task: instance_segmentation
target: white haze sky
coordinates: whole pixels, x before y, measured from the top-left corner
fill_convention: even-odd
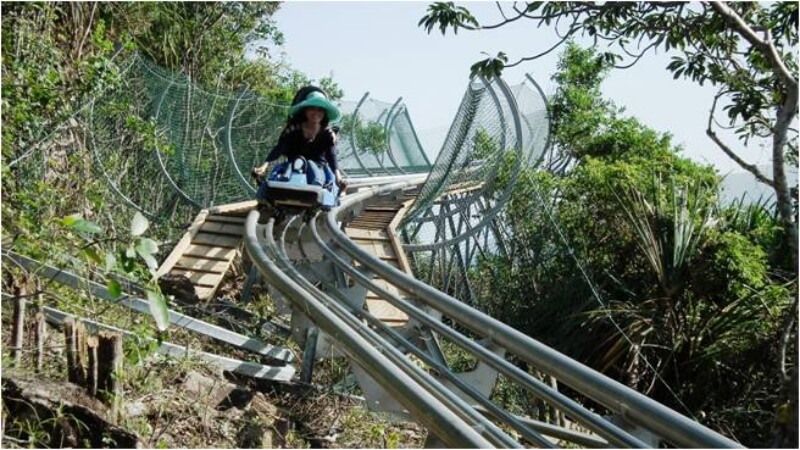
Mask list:
[[[445,37],[438,30],[429,34],[417,24],[426,11],[429,2],[315,2],[295,1],[283,3],[273,17],[285,38],[283,58],[289,65],[316,80],[330,75],[344,90],[346,100],[357,101],[366,91],[375,99],[391,103],[401,96],[428,155],[437,153],[468,85],[470,65],[499,51],[505,51],[511,61],[544,51],[557,41],[554,31],[544,28],[538,30],[533,21],[523,19],[499,29],[474,32],[463,30],[456,35],[449,31]],[[684,154],[699,162],[713,164],[723,174],[741,171],[739,167],[722,153],[705,135],[708,113],[715,90],[709,86],[702,87],[686,80],[674,80],[665,68],[671,58],[663,53],[642,58],[633,68],[612,71],[602,86],[604,96],[655,130],[672,133],[674,142],[684,147]],[[540,84],[548,95],[554,91],[553,76],[560,49],[542,58],[505,70],[504,79],[510,84],[522,83],[527,72]],[[482,24],[496,23],[500,18],[496,5],[488,2],[463,3]],[[731,135],[725,139],[752,164],[769,164],[769,152],[756,144],[745,150]],[[588,46],[590,41],[579,41]]]

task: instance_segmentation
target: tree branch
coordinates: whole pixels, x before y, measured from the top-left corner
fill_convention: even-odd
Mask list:
[[[752,45],[760,50],[770,62],[777,75],[786,83],[787,87],[793,87],[796,91],[798,83],[797,80],[786,66],[774,45],[772,41],[766,41],[760,38],[752,28],[732,9],[722,2],[714,1],[710,3],[713,9],[740,35]]]
[[[789,312],[786,317],[783,324],[779,350],[779,369],[785,383],[789,381],[790,376],[786,367],[786,355],[790,340],[791,332],[793,328],[798,311],[798,296],[794,296],[793,302],[789,309]]]
[[[504,20],[500,22],[490,25],[481,25],[478,27],[473,27],[467,24],[459,23],[459,26],[466,29],[475,30],[493,29],[502,27],[508,24],[518,20],[522,18],[527,16],[523,13],[518,13],[517,17],[508,18],[507,19],[501,8],[501,14]],[[500,8],[499,3],[497,8]]]
[[[505,64],[504,67],[513,67],[518,65],[526,61],[534,60],[541,57],[546,55],[551,52],[558,47],[569,38],[572,34],[580,28],[572,28],[569,30],[565,36],[561,38],[558,42],[545,51],[533,56],[524,57],[515,62],[511,64]]]
[[[643,56],[647,51],[654,47],[658,46],[658,41],[652,43],[640,52],[630,64],[622,66],[614,65],[614,68],[622,69],[626,69],[631,67],[637,63]],[[635,55],[629,53],[626,49],[623,48],[627,54],[632,57]]]
[[[743,160],[724,143],[720,139],[713,130],[714,115],[719,98],[723,93],[719,93],[715,96],[709,116],[706,133],[717,145],[723,152],[737,163],[741,167],[754,175],[756,179],[769,186],[775,189],[775,183],[764,175],[755,165],[749,164]]]

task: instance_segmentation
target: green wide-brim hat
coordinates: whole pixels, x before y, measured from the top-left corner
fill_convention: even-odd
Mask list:
[[[320,92],[310,92],[303,101],[291,107],[289,114],[293,116],[305,108],[310,107],[315,107],[322,108],[326,113],[329,122],[337,122],[341,117],[341,113],[337,107],[327,99],[324,93]]]

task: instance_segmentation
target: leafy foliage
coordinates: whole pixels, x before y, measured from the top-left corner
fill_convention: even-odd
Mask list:
[[[341,123],[340,132],[346,135],[352,134],[360,152],[381,156],[385,154],[388,149],[388,137],[383,125],[379,122],[375,121],[369,121],[365,123],[361,118],[354,114],[344,116]]]
[[[590,37],[596,45],[607,42],[609,50],[594,55],[594,65],[629,68],[649,53],[666,52],[673,58],[666,68],[674,77],[690,80],[700,85],[709,84],[717,88],[717,94],[711,106],[706,133],[716,146],[743,168],[774,189],[779,217],[791,255],[797,255],[797,190],[787,185],[785,163],[797,160],[797,128],[793,126],[798,114],[798,79],[797,75],[798,9],[796,2],[754,3],[701,2],[697,3],[665,2],[534,2],[498,7],[502,20],[492,24],[481,24],[468,10],[451,2],[433,2],[418,24],[429,33],[437,26],[444,35],[448,29],[487,30],[502,27],[524,19],[537,27],[553,29],[558,37],[557,42],[542,52],[510,62],[504,51],[476,63],[471,68],[471,75],[492,78],[500,75],[503,69],[542,57],[578,36]],[[765,175],[754,165],[747,162],[747,144],[756,139],[772,140],[773,173]],[[572,127],[557,126],[561,135],[577,135],[602,125],[595,116],[576,117]],[[733,129],[743,148],[736,149],[717,135],[718,126]],[[591,95],[579,98],[576,90],[563,98],[574,104],[598,98]],[[571,114],[592,109],[565,110],[556,102],[553,109],[555,123],[564,112]],[[576,79],[576,74],[560,66],[560,75]],[[793,256],[790,265],[797,275],[797,258]],[[567,65],[572,70],[583,70],[579,66]],[[718,118],[718,104],[725,118]],[[583,79],[584,85],[593,83],[591,79]]]
[[[125,130],[110,130],[119,146],[109,163],[123,173],[135,164],[137,153],[147,153],[159,138],[152,123],[128,112],[130,99],[123,96],[111,102],[96,105],[88,102],[99,94],[120,85],[120,64],[130,52],[138,52],[173,70],[187,74],[197,83],[233,90],[245,88],[287,104],[297,87],[310,82],[309,78],[277,61],[245,58],[246,47],[268,59],[267,45],[282,43],[282,35],[270,18],[278,3],[77,3],[11,3],[2,5],[3,95],[2,183],[4,247],[85,275],[96,273],[103,277],[111,296],[122,296],[122,286],[116,275],[132,278],[146,286],[158,330],[166,329],[166,299],[159,291],[154,274],[159,260],[196,211],[175,196],[169,222],[149,229],[149,222],[140,213],[127,209],[94,168],[85,109],[97,107],[97,115],[122,116]],[[343,94],[334,81],[328,78],[320,81],[335,98]],[[129,177],[138,180],[141,195],[152,194],[138,177]]]
[[[571,156],[573,163],[565,173],[522,172],[501,221],[505,229],[504,252],[484,255],[471,274],[478,289],[477,307],[549,345],[612,376],[685,414],[706,418],[703,422],[749,445],[764,445],[770,441],[769,416],[779,402],[776,345],[781,333],[780,313],[790,302],[791,292],[767,256],[775,251],[778,224],[775,215],[758,208],[720,208],[717,203],[719,179],[713,170],[680,157],[668,134],[657,133],[633,118],[623,117],[614,104],[600,97],[599,86],[608,68],[594,51],[567,46],[554,79],[559,84],[552,102],[555,150]]]

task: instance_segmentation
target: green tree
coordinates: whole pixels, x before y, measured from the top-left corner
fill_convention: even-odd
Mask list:
[[[602,59],[622,68],[630,67],[648,53],[663,50],[675,55],[667,68],[675,78],[683,77],[701,84],[708,82],[719,88],[709,115],[706,133],[715,144],[739,165],[774,190],[781,221],[791,252],[795,257],[792,267],[797,274],[797,225],[790,187],[787,183],[786,164],[797,164],[797,128],[793,127],[798,111],[797,51],[798,7],[796,2],[757,3],[753,2],[730,3],[716,2],[683,3],[643,2],[608,2],[599,4],[580,2],[531,2],[521,6],[515,3],[508,12],[498,3],[502,19],[495,23],[482,24],[465,8],[450,2],[437,2],[430,5],[427,13],[418,23],[430,33],[436,26],[444,34],[448,29],[477,31],[498,28],[523,19],[532,21],[535,26],[552,28],[560,38],[555,44],[537,54],[523,57],[511,63],[504,52],[474,64],[471,73],[492,77],[500,74],[502,70],[546,55],[574,36],[584,35],[594,39],[595,43],[604,41],[620,49],[601,54]],[[769,138],[772,142],[773,176],[764,175],[756,166],[746,162],[747,142],[754,138]],[[741,141],[741,148],[736,149],[717,134],[719,104]]]
[[[786,308],[791,296],[766,256],[774,249],[770,233],[779,221],[756,212],[741,217],[729,210],[721,213],[717,206],[719,179],[711,167],[704,167],[680,156],[669,135],[655,132],[633,118],[625,117],[611,102],[601,98],[599,87],[608,62],[592,51],[569,45],[562,56],[555,79],[558,87],[552,101],[553,133],[556,150],[574,159],[568,171],[561,173],[527,170],[522,173],[500,221],[505,229],[504,253],[485,255],[472,274],[479,289],[476,307],[684,413],[706,417],[707,424],[750,445],[766,445],[770,440],[771,414],[779,403],[780,377],[773,362],[779,358],[781,333],[780,311]]]

